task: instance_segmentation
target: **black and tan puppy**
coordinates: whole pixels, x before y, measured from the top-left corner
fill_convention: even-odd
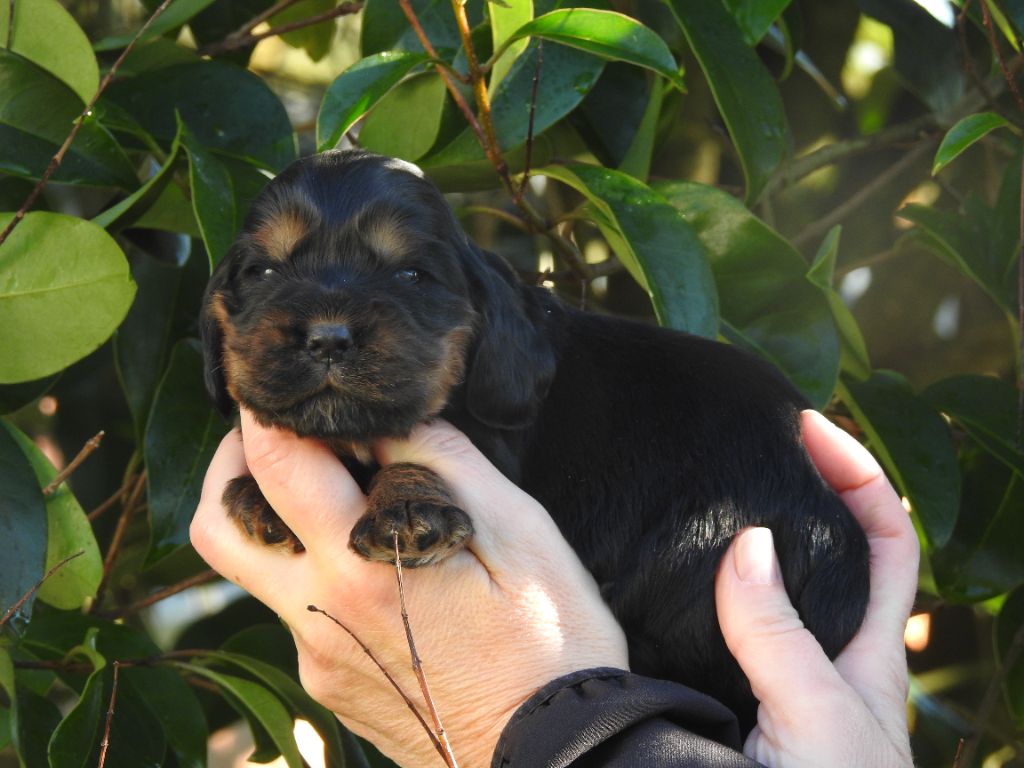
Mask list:
[[[689,684],[732,706],[746,728],[752,725],[756,706],[746,681],[724,645],[715,617],[713,581],[718,561],[735,533],[749,525],[772,528],[788,591],[804,622],[834,657],[860,625],[868,595],[867,545],[858,524],[818,475],[799,441],[798,413],[805,401],[771,365],[728,345],[651,326],[575,311],[543,289],[522,285],[503,261],[469,241],[439,191],[408,163],[359,152],[331,152],[297,162],[271,182],[254,205],[239,236],[210,282],[202,321],[209,390],[223,412],[242,402],[260,420],[325,440],[366,481],[372,440],[405,435],[421,421],[440,415],[462,429],[503,472],[544,505],[592,573],[629,639],[633,671]],[[369,511],[352,532],[351,547],[368,558],[392,559],[392,530],[400,534],[403,560],[415,566],[445,557],[472,533],[471,522],[436,475],[415,465],[393,465],[368,481]],[[301,545],[271,511],[251,479],[239,478],[224,496],[231,514],[258,539],[301,549]]]

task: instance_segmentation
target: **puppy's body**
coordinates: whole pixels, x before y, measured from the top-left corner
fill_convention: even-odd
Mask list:
[[[366,455],[370,441],[386,435],[404,435],[423,419],[441,415],[463,430],[498,467],[545,506],[594,576],[628,637],[633,671],[689,684],[720,699],[736,711],[746,729],[752,725],[757,702],[720,636],[715,615],[713,582],[719,559],[736,531],[754,524],[772,528],[787,589],[804,622],[833,657],[858,628],[868,599],[867,545],[859,525],[817,474],[799,440],[798,414],[805,401],[772,366],[736,348],[652,326],[574,311],[543,290],[521,285],[504,262],[469,243],[439,193],[410,166],[363,153],[329,153],[297,164],[276,179],[255,206],[235,246],[211,281],[203,323],[210,390],[223,410],[240,401],[260,419],[329,440],[342,455]],[[400,467],[381,473],[370,488],[370,513],[353,531],[353,548],[368,557],[389,557],[391,528],[407,527],[403,554],[415,565],[443,557],[469,534],[469,523],[437,479],[419,468]],[[226,500],[249,531],[271,543],[290,537],[245,481]]]

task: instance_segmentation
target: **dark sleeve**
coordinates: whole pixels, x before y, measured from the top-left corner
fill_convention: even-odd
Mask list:
[[[647,678],[617,669],[602,668],[579,671],[550,682],[522,705],[505,726],[493,756],[492,768],[716,768],[753,768],[759,765],[743,756],[738,723],[730,710],[712,698],[675,683]]]

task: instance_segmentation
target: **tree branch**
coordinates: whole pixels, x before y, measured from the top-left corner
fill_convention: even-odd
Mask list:
[[[102,430],[86,442],[84,446],[69,464],[55,476],[53,480],[42,490],[44,496],[52,495],[59,487],[95,450],[99,448],[105,434]]]
[[[219,578],[219,574],[215,571],[208,569],[188,578],[159,590],[140,600],[127,606],[110,611],[102,612],[98,614],[105,618],[116,619],[136,613],[141,610],[165,599],[197,586],[211,582]]]
[[[342,16],[357,13],[362,10],[364,3],[360,0],[355,0],[335,7],[325,12],[303,19],[281,25],[256,34],[247,34],[237,37],[232,35],[219,42],[202,47],[197,51],[200,55],[213,57],[228,52],[254,46],[260,41],[300,29],[316,25]]]
[[[31,597],[44,583],[60,569],[76,558],[84,554],[85,550],[81,550],[66,557],[49,569],[45,575],[14,604],[10,606],[0,619],[0,628],[2,628],[10,619]]]
[[[113,535],[104,561],[103,572],[93,605],[98,607],[102,601],[114,565],[119,554],[129,524],[139,504],[140,499],[146,487],[146,472],[141,472],[138,477],[131,493],[125,503]]]

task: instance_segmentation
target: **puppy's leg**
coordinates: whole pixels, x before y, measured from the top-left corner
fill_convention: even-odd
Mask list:
[[[406,463],[387,465],[375,475],[369,487],[367,512],[354,526],[350,540],[350,548],[369,560],[394,561],[394,534],[397,533],[402,565],[414,567],[442,560],[456,551],[473,532],[472,524],[467,514],[457,506],[449,489],[437,474],[422,466]]]
[[[222,498],[222,502],[230,518],[236,521],[249,537],[268,545],[285,548],[295,552],[305,551],[303,544],[278,516],[264,497],[254,478],[250,476],[241,476],[230,481],[226,487]]]

